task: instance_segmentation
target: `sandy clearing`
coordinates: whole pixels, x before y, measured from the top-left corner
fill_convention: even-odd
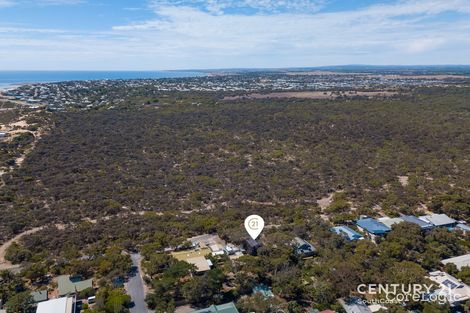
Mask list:
[[[398,176],[398,179],[400,183],[403,187],[406,187],[409,183],[409,177],[407,176]]]
[[[24,120],[20,120],[16,122],[10,124],[9,126],[12,127],[26,128],[30,125]]]
[[[333,197],[334,193],[329,193],[326,197],[320,198],[322,199],[317,200],[317,204],[319,205],[322,210],[322,211],[326,209],[331,204]]]

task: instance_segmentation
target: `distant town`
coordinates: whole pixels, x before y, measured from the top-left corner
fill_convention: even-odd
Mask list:
[[[470,75],[459,71],[401,70],[346,71],[285,69],[258,71],[215,71],[199,77],[183,78],[96,80],[25,84],[3,91],[0,98],[0,258],[0,313],[365,313],[470,312],[470,240],[469,105]],[[263,231],[254,240],[242,225],[245,217],[257,213],[267,221]]]
[[[34,106],[45,105],[52,110],[63,110],[68,107],[83,108],[90,108],[121,103],[130,97],[160,95],[166,92],[189,92],[234,94],[238,96],[253,93],[306,91],[333,91],[337,94],[354,91],[370,92],[379,91],[387,91],[392,93],[403,92],[417,87],[442,86],[457,86],[470,82],[469,76],[458,74],[430,74],[426,72],[411,73],[407,72],[387,73],[365,73],[322,71],[309,71],[255,72],[244,73],[232,72],[217,72],[201,77],[165,79],[96,80],[90,81],[75,81],[51,83],[28,84],[2,93],[9,99],[22,101]]]

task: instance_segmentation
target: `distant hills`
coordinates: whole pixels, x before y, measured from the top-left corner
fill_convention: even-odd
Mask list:
[[[352,73],[352,72],[361,73],[378,73],[385,74],[394,73],[425,74],[449,74],[470,75],[470,65],[369,65],[354,64],[350,65],[337,65],[329,66],[307,67],[268,68],[242,68],[220,69],[210,69],[198,70],[202,72],[223,73],[237,72],[238,73],[277,72],[297,72],[320,71],[347,72]]]

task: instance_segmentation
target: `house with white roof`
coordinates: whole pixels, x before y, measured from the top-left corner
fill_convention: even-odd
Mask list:
[[[444,272],[440,271],[433,271],[435,272],[430,272],[428,278],[432,281],[439,285],[439,289],[434,291],[434,295],[437,295],[445,297],[451,306],[470,300],[470,287],[462,282],[456,278]]]
[[[239,253],[241,249],[233,244],[228,244],[216,234],[202,234],[204,235],[195,236],[187,239],[191,242],[193,247],[198,248],[206,248],[206,247],[210,249],[213,256],[226,254],[233,255]]]
[[[50,301],[40,302],[38,305],[36,313],[75,313],[75,299],[72,297],[62,297],[64,298],[60,298],[49,300]]]
[[[470,254],[465,254],[467,255],[463,255],[455,257],[442,260],[441,263],[445,265],[448,264],[452,264],[456,265],[457,269],[461,271],[462,267],[466,267],[466,266],[470,267]]]

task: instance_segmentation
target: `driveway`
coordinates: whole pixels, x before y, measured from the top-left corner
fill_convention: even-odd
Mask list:
[[[128,294],[130,295],[134,305],[130,310],[131,313],[149,313],[145,301],[145,296],[144,283],[142,277],[142,271],[140,266],[141,262],[141,254],[131,254],[131,257],[135,270],[129,279],[125,284],[125,288]]]

